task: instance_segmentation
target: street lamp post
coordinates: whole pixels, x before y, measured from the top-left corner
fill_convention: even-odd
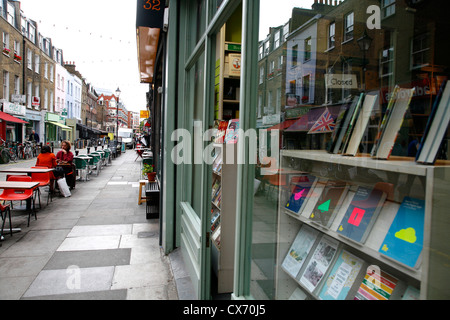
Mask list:
[[[119,88],[120,87],[118,87],[115,92],[116,98],[117,96],[117,106],[116,115],[117,119],[116,126],[116,148],[118,144],[118,138],[119,120],[119,99],[121,92]]]
[[[364,92],[366,89],[366,65],[367,67],[366,60],[366,53],[369,49],[373,40],[373,39],[368,36],[367,31],[368,30],[365,30],[363,36],[357,40],[357,42],[360,48],[363,52],[363,60],[362,64],[363,68],[362,79],[362,86]]]

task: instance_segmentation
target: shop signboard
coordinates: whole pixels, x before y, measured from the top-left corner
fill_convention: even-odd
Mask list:
[[[329,89],[357,89],[358,85],[356,75],[352,74],[327,74],[325,75],[326,87]]]
[[[26,114],[26,107],[22,105],[16,104],[17,103],[4,102],[3,105],[3,111],[6,113],[13,115],[24,116],[25,118]]]
[[[164,14],[165,8],[164,1],[154,0],[156,1],[141,0],[137,0],[137,5],[136,28],[140,27],[157,28],[162,29],[164,21]]]
[[[35,107],[39,107],[40,105],[40,97],[34,96],[32,98],[32,106]]]

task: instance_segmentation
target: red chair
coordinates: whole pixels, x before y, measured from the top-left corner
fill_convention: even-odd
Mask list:
[[[40,188],[43,187],[49,186],[50,188],[47,200],[47,206],[50,198],[52,200],[51,196],[53,189],[52,187],[53,183],[50,172],[46,173],[32,173],[31,178],[32,178],[32,182],[39,182],[39,184],[36,190],[38,194],[39,198],[39,205],[41,209],[41,202],[40,197],[41,193]],[[48,167],[36,166],[31,168],[41,168],[48,169]]]
[[[21,201],[30,199],[33,203],[32,210],[30,210],[28,218],[28,227],[30,223],[31,214],[34,213],[35,218],[37,221],[37,216],[35,208],[35,204],[33,195],[36,188],[32,188],[34,189],[29,189],[25,190],[21,189],[5,189],[1,195],[0,193],[0,200],[7,201],[11,201],[11,203],[14,201]],[[32,182],[32,178],[28,176],[9,176],[7,181],[15,181]]]
[[[13,235],[11,219],[11,213],[10,206],[8,205],[4,205],[0,204],[0,209],[1,219],[3,220],[2,225],[0,232],[0,236],[3,236],[3,234],[5,223],[8,216],[9,218],[10,233],[11,237]],[[3,216],[3,213],[5,213],[5,216]]]

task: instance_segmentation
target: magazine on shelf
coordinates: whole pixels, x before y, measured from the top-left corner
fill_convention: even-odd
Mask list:
[[[376,152],[374,153],[374,157],[378,159],[383,159],[387,160],[391,154],[393,148],[396,141],[404,119],[405,115],[415,91],[415,87],[411,89],[399,89],[396,95],[396,99],[391,111],[384,130],[378,144]]]
[[[322,288],[319,298],[323,300],[345,300],[361,269],[364,261],[343,249],[339,256]]]
[[[412,286],[408,286],[405,292],[402,297],[402,300],[420,300],[420,291],[416,288]]]
[[[378,267],[374,266],[370,266],[367,270],[366,274],[353,300],[389,300],[398,282],[398,279],[383,271]]]
[[[409,197],[405,197],[391,225],[385,238],[380,247],[379,252],[401,263],[413,268],[417,268],[419,263],[419,258],[422,252],[423,247],[424,233],[425,201],[423,200]]]
[[[228,121],[227,121],[221,120],[223,121],[220,121],[217,131],[215,141],[215,143],[220,143],[218,144],[224,143],[224,140],[228,125]]]
[[[377,218],[387,196],[386,193],[376,188],[371,188],[359,186],[346,212],[337,229],[337,233],[350,239],[357,242],[364,243],[373,225]]]
[[[286,209],[296,214],[299,214],[306,203],[311,192],[314,188],[317,179],[315,176],[308,174],[304,174],[302,175],[293,177],[291,181],[291,188],[292,192],[288,202],[285,206]]]
[[[323,226],[329,228],[333,222],[337,213],[338,212],[347,193],[349,189],[349,185],[343,181],[332,180],[328,180],[312,212],[308,218],[312,221],[318,223]]]
[[[318,231],[306,225],[303,225],[298,233],[287,254],[282,264],[282,268],[289,274],[294,278],[297,276],[307,257],[319,234]]]
[[[239,120],[240,119],[234,119],[229,121],[228,126],[226,132],[224,143],[229,144],[236,144],[238,140]]]
[[[353,130],[350,140],[346,149],[343,153],[347,155],[355,156],[357,153],[363,136],[367,128],[369,121],[373,114],[375,107],[378,102],[378,93],[370,93],[365,95],[364,102]]]
[[[338,241],[324,235],[321,239],[314,252],[307,266],[304,270],[302,275],[300,279],[300,283],[304,285],[310,292],[313,292],[319,284],[325,275],[333,260],[337,251],[339,243]]]
[[[374,157],[378,149],[379,143],[384,132],[388,121],[392,111],[392,108],[395,102],[396,97],[400,88],[399,85],[395,86],[390,99],[383,118],[377,133],[373,147],[371,152],[371,156]]]
[[[220,223],[220,210],[216,209],[218,208],[213,208],[211,211],[211,232],[213,232],[219,227]]]
[[[450,81],[448,81],[443,84],[434,104],[416,157],[416,162],[424,164],[434,164],[436,160],[437,154],[447,131],[450,119]]]

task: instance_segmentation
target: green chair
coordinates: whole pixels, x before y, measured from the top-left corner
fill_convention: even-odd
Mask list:
[[[111,160],[111,150],[109,148],[105,148],[103,151],[105,152],[106,161],[106,165],[111,165],[112,161]]]
[[[105,152],[99,151],[98,150],[93,152],[90,154],[95,154],[99,156],[99,162],[100,170],[103,169],[104,161],[103,157],[104,153]]]
[[[83,157],[74,157],[74,164],[76,168],[76,170],[80,172],[80,180],[83,180],[83,176],[82,172],[85,172],[84,177],[84,181],[88,181],[89,165],[89,160]]]
[[[98,176],[100,168],[101,155],[95,153],[91,153],[87,156],[91,157],[89,164],[93,169],[95,166],[96,170],[96,176]]]

